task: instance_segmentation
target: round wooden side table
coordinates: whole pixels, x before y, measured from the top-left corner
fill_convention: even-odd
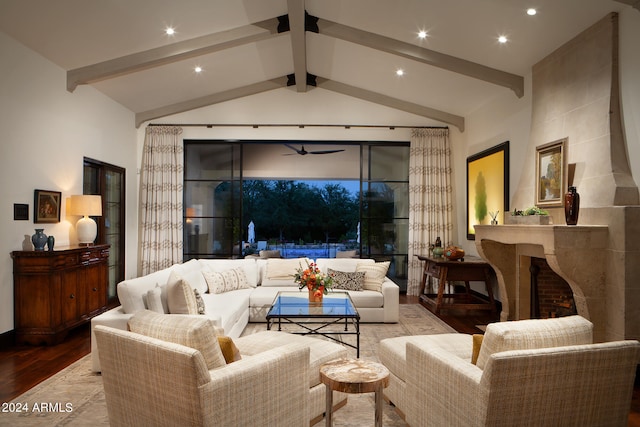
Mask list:
[[[333,391],[337,391],[347,393],[362,393],[375,392],[375,427],[382,427],[383,389],[389,385],[389,371],[382,364],[370,361],[359,359],[339,359],[323,364],[320,369],[320,375],[321,381],[326,387],[326,426],[332,426]]]

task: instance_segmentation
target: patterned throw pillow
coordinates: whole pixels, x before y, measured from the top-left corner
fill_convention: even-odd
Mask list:
[[[249,288],[249,286],[245,271],[242,267],[237,267],[237,268],[225,270],[220,272],[216,272],[205,270],[202,271],[208,286],[210,294],[218,294],[235,290]]]
[[[363,287],[366,290],[374,290],[372,291],[382,292],[382,285],[390,265],[389,261],[384,262],[377,262],[373,264],[367,263],[361,263],[357,264],[356,269],[357,272],[365,272],[365,275]]]
[[[205,304],[203,299],[200,293],[197,289],[194,289],[194,293],[197,305],[197,308],[198,314],[203,315],[205,314]]]
[[[354,291],[362,291],[365,276],[365,272],[347,272],[339,271],[328,268],[327,271],[328,275],[333,277],[333,289],[340,289]]]

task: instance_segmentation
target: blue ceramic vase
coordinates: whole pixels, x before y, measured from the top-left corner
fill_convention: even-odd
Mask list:
[[[35,229],[36,233],[32,235],[31,239],[33,244],[36,251],[43,251],[45,246],[47,242],[47,235],[43,233],[44,229]]]

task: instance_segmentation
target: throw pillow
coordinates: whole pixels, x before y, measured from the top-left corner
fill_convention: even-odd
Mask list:
[[[218,336],[218,342],[223,355],[225,360],[227,364],[240,360],[241,360],[241,355],[239,350],[230,337],[226,336]]]
[[[135,333],[182,345],[198,350],[203,356],[208,370],[227,365],[217,339],[217,332],[212,320],[205,317],[196,317],[180,315],[159,314],[146,310],[136,312],[128,322],[129,330]]]
[[[480,334],[473,334],[472,337],[472,341],[473,345],[472,350],[472,354],[471,363],[475,365],[477,361],[484,335]]]
[[[299,268],[307,269],[307,262],[312,262],[306,258],[281,259],[273,258],[259,261],[266,261],[266,264],[261,285],[266,287],[275,286],[297,286],[294,280],[294,276]]]
[[[214,294],[218,294],[240,289],[247,289],[250,287],[244,270],[241,266],[236,268],[230,269],[219,272],[204,270],[202,272],[209,289],[209,293]]]
[[[384,262],[368,263],[359,263],[356,267],[356,272],[365,272],[363,289],[382,292],[382,284],[385,279],[390,263],[388,260]]]
[[[327,274],[333,278],[333,288],[354,291],[362,291],[365,276],[365,272],[346,272],[334,270],[330,268],[327,270]]]
[[[169,313],[174,314],[198,314],[197,302],[193,290],[189,284],[177,274],[175,272],[171,272],[167,284],[167,301]]]
[[[200,293],[197,289],[194,289],[194,293],[196,301],[198,314],[203,315],[205,314],[205,306],[204,301]]]
[[[162,288],[157,285],[154,289],[150,290],[145,294],[146,306],[149,310],[159,313],[168,313],[168,308],[166,305],[166,301],[163,305]]]

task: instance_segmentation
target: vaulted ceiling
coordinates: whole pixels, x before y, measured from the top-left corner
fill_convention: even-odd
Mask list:
[[[0,5],[0,30],[37,52],[67,71],[66,87],[71,93],[83,85],[91,85],[135,113],[137,125],[149,120],[271,90],[293,90],[303,96],[310,90],[332,91],[423,116],[435,124],[449,124],[464,130],[464,117],[492,99],[506,93],[521,98],[525,91],[525,79],[533,64],[612,11],[639,6],[640,0],[244,0],[57,0],[1,0]],[[534,17],[525,12],[532,6],[538,10]],[[175,28],[173,36],[165,33],[167,27]],[[418,31],[426,31],[426,38],[418,38]],[[506,43],[498,43],[498,36],[506,36]]]

